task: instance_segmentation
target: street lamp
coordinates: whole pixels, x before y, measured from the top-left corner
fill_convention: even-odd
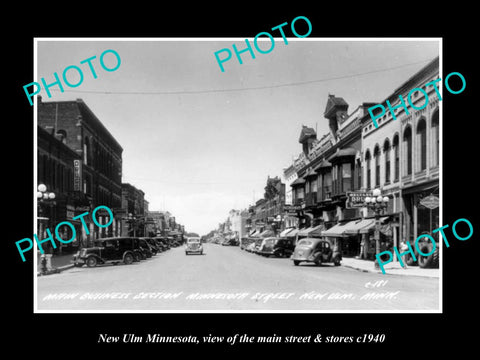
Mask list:
[[[38,215],[41,214],[43,215],[43,211],[42,206],[50,206],[55,204],[54,200],[56,196],[54,192],[47,192],[47,188],[45,184],[39,184],[37,188],[37,198],[38,202],[37,204],[37,220],[45,220],[46,224],[47,228],[50,217],[44,217],[46,216],[39,217]],[[44,275],[52,268],[51,261],[51,254],[45,254],[45,253],[41,255],[41,266],[42,264],[41,270]],[[41,235],[44,231],[36,231]],[[40,230],[40,227],[36,230]]]
[[[381,189],[374,189],[372,192],[372,197],[366,197],[364,202],[366,207],[374,211],[375,215],[375,232],[376,250],[376,254],[379,254],[381,250],[380,247],[380,216],[385,209],[387,208],[389,200],[388,196],[381,196]],[[378,260],[375,258],[374,266],[377,270],[379,267]]]

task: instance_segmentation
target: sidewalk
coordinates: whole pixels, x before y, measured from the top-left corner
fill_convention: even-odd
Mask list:
[[[64,254],[60,255],[53,255],[51,260],[52,264],[53,271],[50,273],[57,273],[70,268],[74,267],[73,260],[73,255],[75,254]],[[41,275],[41,267],[42,267],[40,255],[38,251],[37,258],[37,276]]]
[[[396,262],[391,262],[384,265],[385,276],[390,275],[396,275],[419,276],[426,277],[439,278],[440,271],[439,269],[421,268],[418,266],[408,266],[407,268],[403,268],[398,261]],[[372,272],[376,273],[383,274],[381,269],[374,269],[374,260],[367,260],[352,258],[347,258],[343,257],[341,265],[343,266],[355,269],[360,271],[367,272]]]

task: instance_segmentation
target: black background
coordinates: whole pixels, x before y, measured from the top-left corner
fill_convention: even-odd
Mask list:
[[[4,233],[2,241],[4,319],[1,329],[7,332],[6,347],[22,352],[28,344],[40,358],[62,356],[86,355],[92,351],[119,354],[131,351],[141,356],[154,351],[167,357],[166,350],[174,350],[177,355],[186,351],[199,355],[200,350],[224,356],[231,352],[256,354],[252,350],[283,353],[287,348],[299,356],[332,354],[342,357],[345,351],[352,351],[360,356],[387,357],[397,355],[414,358],[421,354],[437,354],[459,344],[464,352],[475,343],[476,326],[472,316],[477,313],[476,277],[477,271],[479,223],[476,209],[478,200],[478,131],[474,96],[477,73],[472,61],[476,58],[477,39],[473,36],[475,20],[470,20],[472,10],[457,1],[454,7],[446,8],[438,5],[406,3],[355,5],[340,2],[329,6],[323,3],[297,9],[277,3],[271,4],[266,11],[243,3],[223,3],[217,6],[205,4],[198,10],[183,2],[179,11],[159,3],[143,4],[111,3],[105,10],[89,3],[74,3],[60,7],[52,3],[37,3],[16,13],[17,20],[2,23],[5,47],[2,74],[7,75],[7,86],[3,85],[3,155],[2,188],[4,196],[2,216]],[[301,15],[311,20],[313,31],[309,37],[443,37],[443,75],[455,71],[463,74],[467,82],[466,91],[456,96],[443,91],[443,224],[451,224],[459,218],[468,218],[474,226],[474,235],[463,243],[449,236],[450,248],[444,248],[443,285],[443,314],[194,314],[33,314],[33,263],[29,260],[22,264],[14,241],[33,236],[33,214],[33,109],[26,99],[22,86],[33,81],[33,37],[250,37]],[[365,333],[386,334],[385,343],[359,344],[237,344],[233,346],[226,344],[97,344],[99,332],[119,336],[123,333],[202,336],[210,334],[227,337],[234,334],[263,335],[314,335],[360,336]]]

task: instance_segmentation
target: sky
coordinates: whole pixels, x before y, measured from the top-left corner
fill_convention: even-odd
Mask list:
[[[240,50],[246,47],[244,38],[187,39],[173,38],[143,39],[48,39],[37,39],[35,81],[54,82],[54,71],[61,77],[64,69],[72,64],[81,67],[83,80],[78,87],[72,88],[64,85],[64,93],[52,86],[50,99],[42,88],[41,94],[43,102],[82,99],[123,147],[123,163],[122,180],[144,191],[150,210],[169,210],[187,231],[205,234],[226,220],[229,210],[246,208],[262,197],[267,177],[282,176],[283,171],[302,150],[298,140],[303,124],[317,129],[318,138],[328,132],[328,123],[323,114],[329,93],[344,98],[349,105],[349,113],[353,112],[362,102],[381,102],[406,80],[439,54],[439,42],[434,39],[356,39],[288,38],[288,44],[276,37],[273,51],[263,55],[253,47],[255,59],[247,52],[241,54],[243,64],[239,63],[233,52],[232,43]],[[100,54],[109,49],[115,50],[122,60],[118,69],[110,72],[103,70],[99,63]],[[223,64],[225,71],[221,71],[213,53],[225,48],[232,50],[232,58]],[[79,62],[91,57],[98,78],[94,79],[87,65]],[[114,67],[117,59],[108,52],[104,58],[106,67]],[[67,79],[76,84],[80,79],[74,70],[68,70]],[[258,44],[264,50],[272,46],[267,37]]]

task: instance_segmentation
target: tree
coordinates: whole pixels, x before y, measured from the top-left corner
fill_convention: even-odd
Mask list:
[[[276,187],[277,183],[281,180],[277,177],[273,178],[268,177],[267,180],[264,196],[265,200],[270,200],[274,198],[279,192],[277,186]]]

